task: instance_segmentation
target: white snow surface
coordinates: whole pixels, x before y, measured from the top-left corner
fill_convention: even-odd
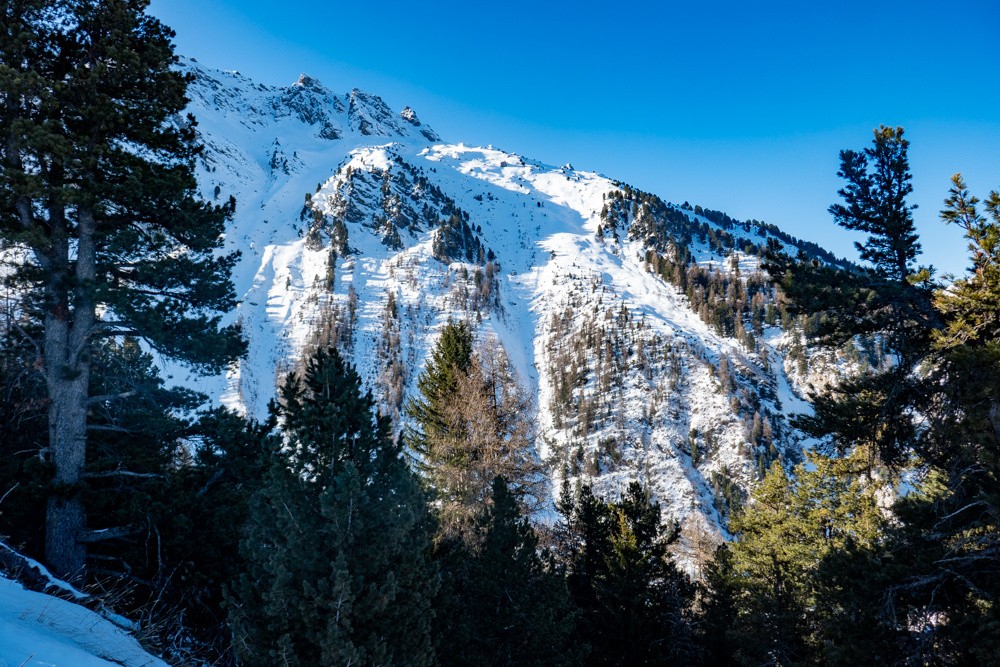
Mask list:
[[[101,667],[114,665],[121,667],[166,667],[166,663],[144,651],[135,638],[122,629],[91,610],[69,601],[25,589],[19,584],[0,575],[0,667]]]
[[[693,312],[685,295],[646,268],[644,241],[600,233],[602,206],[619,184],[596,173],[544,165],[510,152],[443,142],[408,106],[395,116],[378,97],[357,90],[337,95],[306,75],[288,89],[259,85],[240,75],[209,70],[190,60],[183,65],[198,78],[188,92],[205,152],[199,166],[200,183],[206,198],[235,196],[238,205],[225,245],[242,253],[233,278],[242,304],[231,316],[241,322],[250,345],[249,355],[224,377],[198,378],[164,362],[173,379],[196,387],[223,404],[263,418],[277,382],[297,361],[303,347],[332,312],[351,325],[344,348],[386,412],[401,426],[401,402],[415,391],[416,379],[442,327],[450,320],[470,321],[482,345],[502,344],[522,379],[537,397],[539,456],[548,464],[555,492],[562,480],[593,483],[597,492],[615,498],[631,479],[648,484],[666,515],[682,520],[697,512],[723,537],[724,521],[713,505],[713,475],[725,475],[746,490],[757,475],[748,435],[748,400],[783,422],[789,414],[809,410],[796,377],[786,375],[783,350],[788,335],[770,326],[756,351],[715,332]],[[495,254],[495,288],[483,290],[483,261],[442,261],[435,257],[436,228],[457,209],[466,213],[475,239]],[[560,365],[573,356],[586,368],[567,401],[558,397]],[[732,272],[731,262],[695,239],[690,247],[698,264]],[[338,253],[331,270],[331,225],[337,219],[347,228],[347,253]],[[688,436],[711,433],[713,447],[694,465]],[[619,351],[613,375],[600,386],[597,372],[611,348]],[[716,370],[723,356],[732,369],[734,392],[721,390]],[[782,451],[800,447],[800,435],[785,424]],[[739,255],[741,276],[759,270],[755,256]],[[311,239],[308,231],[316,215],[323,223]],[[687,210],[691,222],[718,226]]]

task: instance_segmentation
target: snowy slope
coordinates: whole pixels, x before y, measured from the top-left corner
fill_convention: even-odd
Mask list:
[[[672,257],[684,249],[693,263],[739,290],[753,286],[759,258],[737,249],[767,240],[767,229],[728,230],[738,241],[729,248],[715,242],[721,227],[689,209],[638,196],[632,189],[595,173],[548,166],[502,150],[445,143],[407,107],[395,115],[378,97],[357,90],[338,95],[306,75],[287,89],[259,85],[235,73],[215,72],[187,62],[197,79],[188,92],[205,149],[199,175],[207,198],[235,196],[238,208],[226,244],[243,252],[234,277],[241,304],[236,314],[250,342],[250,355],[224,378],[187,379],[221,402],[261,418],[279,377],[294,366],[305,344],[333,341],[352,356],[366,382],[376,391],[382,410],[401,423],[401,408],[441,328],[451,319],[470,321],[481,345],[502,346],[537,399],[539,427],[538,452],[550,469],[553,483],[591,481],[598,492],[614,495],[632,478],[647,482],[666,513],[681,520],[694,516],[716,533],[725,530],[719,497],[750,488],[765,461],[777,456],[794,458],[802,443],[786,418],[809,408],[796,388],[804,378],[785,358],[793,334],[769,325],[749,344],[746,336],[722,335],[694,311],[685,292],[652,269],[651,256]],[[774,301],[770,289],[757,298]]]
[[[104,667],[114,665],[128,667],[167,667],[165,663],[145,652],[133,637],[116,625],[86,608],[62,599],[24,589],[21,585],[0,575],[0,667]]]

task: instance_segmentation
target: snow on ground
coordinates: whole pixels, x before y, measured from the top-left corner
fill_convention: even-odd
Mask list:
[[[20,584],[0,576],[0,667],[104,667],[114,665],[128,667],[166,667],[166,663],[145,652],[136,640],[124,630],[89,609],[65,600],[24,589]]]

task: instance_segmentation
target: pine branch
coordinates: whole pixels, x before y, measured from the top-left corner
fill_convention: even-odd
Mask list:
[[[134,431],[119,426],[88,424],[87,427],[88,431],[117,433],[128,434],[134,434]]]
[[[92,405],[111,401],[120,400],[133,397],[138,393],[133,390],[110,394],[105,394],[94,396],[88,399],[88,405]]]
[[[124,470],[112,470],[114,471],[96,472],[86,472],[79,475],[83,479],[101,479],[121,477],[127,478],[150,479],[162,479],[163,475],[155,473],[140,473]]]
[[[102,542],[129,536],[137,532],[133,526],[120,526],[110,528],[95,530],[85,530],[78,533],[76,538],[78,542],[85,544],[90,544]]]
[[[200,490],[196,493],[196,497],[202,497],[209,491],[211,487],[215,485],[222,476],[226,472],[224,468],[215,472]]]

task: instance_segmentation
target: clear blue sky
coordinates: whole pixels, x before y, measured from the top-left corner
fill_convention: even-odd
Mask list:
[[[154,0],[150,11],[176,30],[178,52],[223,69],[236,69],[265,83],[288,84],[305,71],[339,92],[358,87],[381,95],[394,109],[409,105],[448,141],[493,145],[551,163],[598,171],[678,202],[688,200],[744,218],[760,218],[853,258],[852,236],[836,227],[825,209],[836,200],[838,150],[865,146],[879,123],[905,126],[910,139],[917,219],[925,250],[922,261],[956,274],[966,267],[965,243],[957,229],[945,227],[937,218],[953,172],[962,171],[976,195],[1000,188],[1000,42],[1000,4],[997,0],[866,2],[643,2],[535,1],[460,2],[372,1]]]

